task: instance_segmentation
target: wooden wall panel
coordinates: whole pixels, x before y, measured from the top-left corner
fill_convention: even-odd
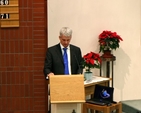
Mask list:
[[[0,0],[0,27],[19,27],[19,4],[18,0]],[[12,16],[15,15],[17,16]]]

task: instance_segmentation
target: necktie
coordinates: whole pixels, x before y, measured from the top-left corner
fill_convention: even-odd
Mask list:
[[[67,75],[69,74],[68,65],[68,59],[67,52],[67,48],[63,48],[64,52],[63,58],[64,62],[65,69],[64,70],[64,74]]]

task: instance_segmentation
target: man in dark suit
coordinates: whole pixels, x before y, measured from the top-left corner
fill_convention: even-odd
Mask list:
[[[71,44],[70,43],[72,36],[72,31],[71,29],[67,27],[63,27],[60,31],[60,35],[59,37],[60,43],[48,48],[46,54],[45,60],[44,67],[43,71],[46,78],[48,79],[49,76],[54,75],[62,75],[64,74],[65,76],[65,67],[66,69],[63,57],[64,53],[64,52],[63,48],[67,48],[67,57],[68,57],[67,61],[68,67],[67,65],[68,69],[68,73],[66,74],[70,75],[77,74],[81,74],[82,72],[81,64],[82,60],[81,49],[78,47]],[[49,109],[51,110],[51,105]],[[50,113],[50,112],[51,111],[47,112]]]
[[[72,31],[71,29],[67,27],[63,27],[60,31],[60,35],[59,37],[60,43],[51,47],[50,47],[47,49],[45,61],[44,66],[43,72],[44,72],[45,77],[47,77],[51,75],[60,75],[65,74],[64,72],[65,66],[63,58],[63,54],[64,54],[63,48],[67,48],[68,62],[68,71],[69,71],[68,75],[75,74],[81,74],[83,69],[82,69],[81,65],[82,59],[81,49],[78,47],[71,44],[70,43],[72,36]]]

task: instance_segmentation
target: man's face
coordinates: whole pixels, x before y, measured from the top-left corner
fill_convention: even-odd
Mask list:
[[[59,35],[60,43],[65,47],[67,47],[69,45],[71,38],[71,36],[65,36],[61,35],[60,37]]]

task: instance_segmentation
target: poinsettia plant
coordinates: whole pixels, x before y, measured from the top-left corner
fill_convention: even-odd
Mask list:
[[[98,53],[90,52],[91,53],[87,53],[87,54],[83,56],[83,60],[82,67],[86,69],[86,72],[91,72],[91,69],[94,68],[100,68],[101,60],[100,55]]]
[[[115,50],[120,47],[119,46],[120,41],[124,41],[123,40],[116,32],[112,32],[107,30],[103,31],[99,36],[99,42],[100,48],[99,52],[104,52],[104,50],[113,50],[114,49]]]

